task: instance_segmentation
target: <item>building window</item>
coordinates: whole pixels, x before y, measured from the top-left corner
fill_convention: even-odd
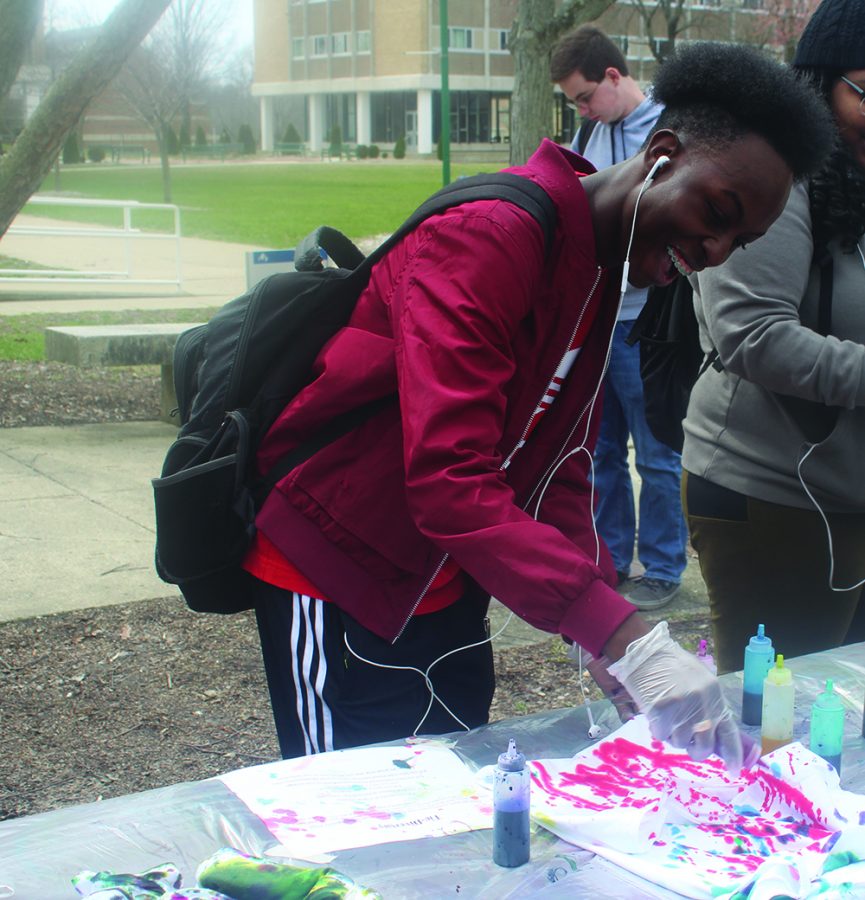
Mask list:
[[[317,35],[312,37],[313,45],[312,57],[322,57],[327,55],[327,37],[324,35]]]
[[[346,55],[349,51],[349,32],[340,32],[331,35],[331,51],[333,55]]]
[[[370,31],[360,31],[356,33],[356,53],[369,53],[371,45],[370,38]]]
[[[628,35],[609,35],[610,40],[615,44],[626,58],[628,54]]]
[[[493,52],[508,52],[508,45],[509,31],[504,29],[496,29],[492,31],[491,48]]]
[[[457,28],[448,28],[448,34],[449,48],[455,50],[472,49],[473,45],[473,33],[471,28]]]
[[[302,59],[305,55],[305,39],[302,37],[296,37],[292,39],[292,58],[297,59]]]
[[[743,0],[743,9],[750,10],[760,10],[764,9],[764,0]]]

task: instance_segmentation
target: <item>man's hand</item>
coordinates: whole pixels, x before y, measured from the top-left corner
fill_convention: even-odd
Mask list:
[[[652,631],[632,642],[620,660],[609,666],[609,673],[619,680],[648,718],[652,735],[686,751],[694,760],[702,760],[714,753],[720,756],[734,777],[740,772],[743,762],[743,744],[742,737],[724,701],[719,682],[693,655],[688,653],[670,637],[667,622],[660,622]]]
[[[592,658],[585,667],[597,685],[603,692],[606,698],[612,702],[618,714],[620,721],[624,723],[635,717],[639,711],[635,702],[622,684],[609,673],[610,660],[603,656],[598,659]]]

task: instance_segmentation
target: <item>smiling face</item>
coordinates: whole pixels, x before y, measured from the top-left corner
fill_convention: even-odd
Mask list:
[[[861,169],[865,170],[865,108],[865,95],[859,93],[851,84],[839,79],[832,88],[830,100],[832,111],[837,123],[840,137],[850,150],[853,157]],[[845,77],[853,84],[865,91],[865,69],[844,72]]]
[[[660,132],[654,136],[646,155],[646,171],[661,152],[672,158],[645,190],[639,204],[630,261],[629,282],[636,287],[670,284],[676,277],[723,263],[734,249],[745,246],[765,233],[784,208],[792,183],[791,170],[765,140],[751,133],[714,150],[678,142],[674,135],[668,149],[664,150],[664,134]],[[623,244],[627,242],[633,209],[630,205],[630,212],[623,216]]]

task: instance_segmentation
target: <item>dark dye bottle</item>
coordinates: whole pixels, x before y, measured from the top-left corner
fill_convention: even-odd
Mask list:
[[[752,636],[745,649],[743,676],[742,722],[748,725],[760,725],[762,721],[763,686],[766,677],[775,660],[774,650],[771,639],[765,635],[764,624],[759,624],[757,634]]]
[[[494,820],[493,827],[493,862],[504,867],[517,867],[529,861],[530,855],[530,774],[526,766],[525,756],[516,750],[515,740],[510,739],[507,751],[499,756],[494,778],[493,795]]]

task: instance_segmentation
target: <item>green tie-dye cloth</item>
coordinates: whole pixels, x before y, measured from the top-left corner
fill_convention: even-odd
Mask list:
[[[358,885],[350,878],[329,867],[317,868],[298,867],[244,854],[232,848],[224,848],[202,863],[197,872],[198,887],[182,888],[182,875],[173,864],[164,864],[140,874],[83,871],[71,879],[78,894],[91,900],[211,900],[324,900],[382,900],[378,893]]]

